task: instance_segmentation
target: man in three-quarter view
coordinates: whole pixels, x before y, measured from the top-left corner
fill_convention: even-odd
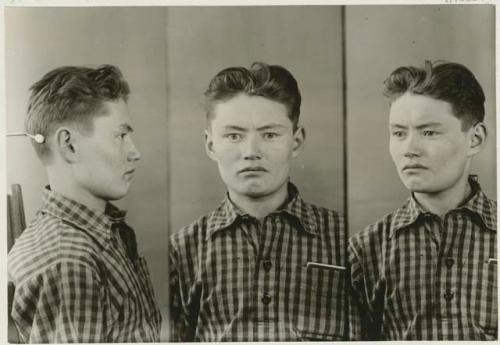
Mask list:
[[[347,334],[345,290],[345,250],[346,242],[343,217],[336,212],[309,204],[302,199],[296,186],[289,181],[290,164],[303,148],[305,133],[299,122],[301,97],[295,78],[282,66],[255,63],[250,69],[238,67],[224,69],[212,79],[206,92],[207,108],[206,151],[210,158],[217,163],[221,177],[227,188],[226,198],[216,209],[171,236],[170,247],[170,278],[172,341],[257,341],[302,340],[343,340]]]
[[[105,65],[95,69],[83,67],[62,67],[51,71],[32,86],[26,126],[27,134],[44,136],[43,143],[33,142],[34,147],[46,170],[49,183],[43,191],[43,202],[34,219],[17,240],[8,256],[9,279],[16,286],[11,314],[23,342],[45,343],[50,342],[66,343],[75,342],[144,342],[159,341],[160,317],[145,261],[138,253],[134,231],[125,222],[125,212],[109,203],[127,195],[140,154],[131,137],[132,128],[127,103],[130,88],[117,67]]]
[[[402,182],[411,194],[408,200],[396,210],[352,237],[348,249],[351,274],[352,297],[350,331],[352,340],[497,340],[497,252],[496,248],[497,212],[496,201],[489,199],[480,187],[477,176],[471,175],[471,161],[483,148],[487,134],[483,120],[485,115],[483,90],[473,74],[464,65],[443,62],[435,64],[426,61],[425,68],[401,67],[395,70],[385,82],[385,93],[391,100],[389,120],[390,152]]]

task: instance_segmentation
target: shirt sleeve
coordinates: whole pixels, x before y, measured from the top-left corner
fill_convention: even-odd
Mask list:
[[[170,249],[169,260],[170,276],[169,274],[170,305],[170,320],[169,324],[170,332],[170,342],[179,342],[186,341],[186,333],[188,328],[187,317],[183,307],[179,277],[179,274],[174,254],[174,251],[171,244]]]
[[[42,275],[38,276],[31,281],[16,289],[14,300],[12,316],[16,322],[19,332],[25,342],[46,343],[81,343],[106,342],[106,327],[104,313],[104,294],[101,280],[95,271],[83,263],[76,261],[69,261],[56,264]]]
[[[361,252],[357,246],[350,241],[348,248],[348,256],[350,272],[349,281],[349,336],[350,340],[358,341],[363,340],[380,340],[380,335],[379,333],[381,325],[376,322],[374,317],[368,301],[366,290],[366,284],[362,262]]]

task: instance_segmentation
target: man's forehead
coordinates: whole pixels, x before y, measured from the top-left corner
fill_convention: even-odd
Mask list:
[[[437,128],[453,126],[461,126],[461,120],[453,114],[449,112],[410,112],[391,112],[389,118],[389,127],[410,127],[419,129],[424,128]]]
[[[446,101],[433,98],[429,96],[409,93],[406,93],[393,101],[390,106],[390,113],[401,115],[404,114],[420,114],[422,115],[438,113],[453,114],[453,108],[452,104]]]
[[[108,101],[104,102],[100,113],[95,118],[96,120],[103,119],[109,122],[113,122],[115,125],[119,126],[123,124],[127,124],[130,125],[131,119],[129,111],[128,106],[122,99],[118,101]]]
[[[218,101],[214,103],[212,112],[216,115],[221,114],[247,113],[260,112],[282,114],[287,116],[288,110],[285,104],[269,98],[261,96],[240,94],[228,99]]]
[[[408,124],[410,123],[415,126],[421,126],[425,125],[430,126],[434,126],[443,125],[451,122],[460,121],[453,113],[452,105],[445,101],[437,100],[427,96],[417,95],[404,95],[393,102],[390,107],[389,116],[389,121],[390,125],[395,124]]]
[[[237,110],[233,112],[214,113],[208,122],[208,126],[211,127],[221,129],[259,129],[282,128],[292,127],[293,123],[286,113],[281,114],[277,113],[260,113],[238,112]]]

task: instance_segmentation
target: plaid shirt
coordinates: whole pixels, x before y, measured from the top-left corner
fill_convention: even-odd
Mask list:
[[[142,342],[159,341],[160,318],[146,264],[142,257],[133,263],[128,257],[122,240],[112,225],[123,220],[125,213],[108,204],[108,208],[114,208],[116,219],[88,208],[46,188],[43,195],[43,205],[33,221],[18,239],[8,256],[9,276],[16,287],[11,315],[16,324],[22,341],[27,342]]]
[[[492,340],[497,338],[497,286],[496,215],[497,209],[496,202],[487,198],[474,178],[469,178],[473,195],[457,208],[450,211],[442,218],[424,210],[412,197],[401,207],[349,240],[349,256],[352,283],[351,334],[352,339],[385,340],[417,339],[424,340]]]
[[[297,189],[290,183],[288,200],[283,207],[260,220],[243,213],[227,197],[217,209],[171,236],[170,262],[171,314],[173,320],[171,333],[173,341],[266,341],[314,339],[319,340],[338,340],[347,338],[347,328],[344,272],[326,268],[306,267],[307,262],[345,266],[346,239],[343,218],[335,212],[305,203],[298,195]]]

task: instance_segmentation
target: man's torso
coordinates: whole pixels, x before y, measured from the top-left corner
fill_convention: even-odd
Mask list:
[[[489,340],[497,338],[497,299],[496,202],[485,198],[478,200],[482,216],[468,208],[464,207],[451,211],[442,219],[427,212],[416,214],[409,213],[401,217],[404,207],[371,226],[351,241],[350,252],[356,254],[356,263],[353,268],[354,283],[361,289],[362,284],[366,298],[381,329],[381,338],[389,340],[408,339],[456,340],[463,339]],[[404,225],[398,228],[397,224]]]
[[[304,221],[315,228],[313,232],[304,231],[298,219],[286,213],[280,212],[272,213],[261,221],[246,215],[240,216],[226,228],[215,232],[210,231],[214,214],[220,214],[220,209],[210,216],[202,218],[172,237],[174,260],[179,276],[179,281],[184,307],[194,310],[191,322],[196,324],[195,339],[204,341],[333,340],[342,340],[345,335],[345,275],[344,271],[327,268],[307,267],[308,261],[344,267],[345,237],[342,217],[334,212],[304,204],[303,212],[308,213]]]
[[[111,232],[109,238],[103,239],[98,233],[78,227],[42,209],[16,242],[9,255],[9,274],[16,287],[12,315],[24,340],[44,342],[54,341],[56,327],[63,330],[64,325],[53,325],[54,319],[61,313],[60,295],[65,288],[64,284],[85,284],[84,278],[75,276],[79,274],[92,274],[99,286],[99,299],[94,307],[103,309],[98,312],[100,321],[90,322],[77,331],[66,329],[61,332],[77,332],[75,337],[85,339],[92,333],[98,332],[98,338],[107,341],[120,342],[137,341],[159,341],[160,315],[154,299],[154,295],[145,260],[141,257],[134,265],[128,258],[120,242],[120,237]],[[87,287],[80,288],[71,286],[72,291],[76,291],[74,306],[84,305]],[[55,296],[51,296],[50,291],[58,291]],[[45,314],[53,317],[44,318]]]

